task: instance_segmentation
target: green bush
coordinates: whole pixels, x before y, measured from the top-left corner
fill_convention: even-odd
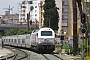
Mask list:
[[[13,35],[18,35],[27,34],[27,30],[23,28],[13,28],[9,29],[4,35],[6,36]],[[32,30],[29,30],[28,34],[31,34]]]
[[[63,44],[62,50],[63,49],[65,49],[65,53],[68,54],[72,54],[73,53],[73,49],[71,45],[67,43]]]

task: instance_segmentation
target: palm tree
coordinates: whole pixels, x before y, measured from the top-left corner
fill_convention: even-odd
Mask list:
[[[76,1],[78,3],[78,7],[81,15],[82,11],[82,9],[81,0],[72,0],[73,6],[73,55],[76,55],[77,53],[78,47],[78,43],[77,30],[77,6]]]
[[[72,0],[73,2],[73,55],[76,55],[77,50],[78,46],[77,40],[78,42],[77,35],[77,9],[76,4],[76,0]]]
[[[81,0],[76,0],[77,4],[78,2],[78,7],[81,15],[82,11],[82,7]]]
[[[30,22],[30,30],[32,25],[32,20],[30,20],[29,24]]]

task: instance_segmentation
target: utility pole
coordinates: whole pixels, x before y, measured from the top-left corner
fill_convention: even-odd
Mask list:
[[[30,13],[31,12],[27,13],[27,34],[29,31],[29,21],[30,17]]]

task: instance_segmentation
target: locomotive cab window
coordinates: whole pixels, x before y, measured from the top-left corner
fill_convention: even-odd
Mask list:
[[[41,31],[41,36],[52,36],[52,31]]]

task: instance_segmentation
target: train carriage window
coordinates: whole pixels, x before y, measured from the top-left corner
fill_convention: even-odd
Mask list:
[[[11,39],[12,44],[13,43],[13,39]]]
[[[18,43],[20,43],[20,39],[18,39]]]
[[[22,39],[22,43],[25,43],[25,39]]]
[[[41,36],[52,36],[52,31],[41,31]]]
[[[14,39],[14,43],[18,42],[16,41],[18,40]]]
[[[9,41],[10,43],[10,38]]]

